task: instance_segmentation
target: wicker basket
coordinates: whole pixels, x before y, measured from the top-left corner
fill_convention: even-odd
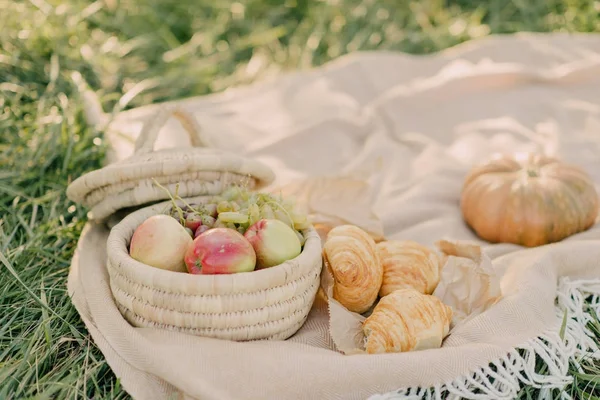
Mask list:
[[[135,229],[148,217],[161,213],[167,213],[171,207],[170,201],[138,210],[127,216],[111,230],[107,244],[110,285],[117,304],[124,317],[132,324],[139,327],[157,327],[216,338],[240,341],[266,339],[283,340],[294,334],[304,323],[312,306],[319,287],[322,264],[320,238],[312,227],[303,232],[306,240],[303,250],[299,256],[280,265],[257,271],[227,275],[195,275],[162,270],[141,263],[131,258],[128,253],[128,245]],[[206,198],[193,198],[186,200],[200,202]]]
[[[218,149],[205,148],[211,144],[202,134],[193,116],[178,107],[163,109],[143,127],[135,146],[135,152],[130,158],[84,175],[73,181],[67,190],[68,198],[90,209],[89,217],[111,227],[107,245],[108,267],[111,290],[122,316],[136,327],[157,327],[221,339],[236,340],[286,339],[295,333],[305,322],[319,287],[322,263],[320,238],[312,226],[303,232],[306,240],[301,255],[278,266],[252,272],[227,275],[194,275],[161,270],[136,261],[129,256],[128,245],[135,229],[150,216],[168,212],[172,205],[167,192],[155,184],[155,180],[172,193],[179,187],[178,195],[190,202],[202,202],[210,196],[219,194],[231,184],[241,184],[251,190],[257,190],[270,184],[275,178],[274,174],[265,164]],[[189,134],[192,147],[155,150],[155,143],[162,125],[171,117],[177,118]]]

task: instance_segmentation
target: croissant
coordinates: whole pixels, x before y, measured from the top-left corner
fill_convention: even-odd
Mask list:
[[[374,303],[377,298],[382,281],[383,269],[378,256],[375,242],[371,236],[361,229],[352,225],[342,225],[331,229],[327,235],[323,250],[323,256],[325,260],[325,264],[334,278],[333,297],[350,311],[362,313],[368,310]]]
[[[442,260],[434,250],[413,241],[385,241],[377,244],[377,249],[383,268],[383,281],[379,293],[381,297],[385,296],[397,289],[406,288],[413,288],[421,293],[428,294],[432,294],[439,282],[440,278],[440,270],[442,266]]]
[[[363,323],[363,332],[365,336],[365,349],[369,354],[380,353],[403,352],[441,347],[442,342],[448,333],[453,312],[451,308],[443,303],[437,297],[423,294],[411,288],[397,290],[382,298],[375,307],[372,313]]]
[[[322,243],[324,243],[326,239],[328,232],[336,226],[335,223],[320,222],[322,223],[314,223],[314,227],[321,239]],[[371,236],[376,243],[386,240],[382,235],[376,233],[372,233],[364,231]]]

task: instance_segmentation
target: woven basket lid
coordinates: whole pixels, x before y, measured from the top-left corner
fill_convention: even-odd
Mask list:
[[[68,187],[66,192],[69,199],[90,209],[89,219],[103,221],[119,210],[133,208],[155,202],[169,199],[169,194],[177,190],[180,197],[190,197],[220,194],[230,184],[241,184],[253,190],[259,189],[271,183],[275,178],[273,171],[265,164],[220,149],[210,148],[210,141],[202,133],[194,116],[179,108],[164,108],[144,126],[136,142],[134,152],[131,157],[83,175],[72,182]],[[177,118],[190,136],[192,146],[153,150],[161,128],[170,117]]]

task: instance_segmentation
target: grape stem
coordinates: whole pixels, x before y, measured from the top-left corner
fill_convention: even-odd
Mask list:
[[[173,203],[173,207],[175,208],[179,215],[182,224],[185,224],[185,221],[183,217],[183,210],[175,203],[175,199],[181,201],[186,207],[190,209],[192,213],[200,216],[209,215],[208,211],[206,209],[204,203],[201,207],[204,212],[194,208],[184,199],[178,195],[179,182],[176,187],[176,192],[174,196],[171,195],[170,191],[161,185],[153,178],[154,183],[168,193],[170,198]]]
[[[153,183],[165,191],[171,200],[173,207],[177,212],[179,216],[180,220],[180,222],[183,226],[185,224],[185,220],[183,217],[183,211],[177,204],[174,197],[172,195],[170,191],[159,183],[157,182],[155,178],[152,178]],[[176,194],[177,196],[179,185],[179,183],[177,183],[176,188]]]
[[[277,208],[281,209],[286,216],[288,217],[292,227],[295,225],[291,216],[284,207],[275,201],[270,200],[272,201],[268,201],[262,206],[267,205],[271,205],[273,204],[277,206]]]
[[[249,194],[247,188],[240,187],[239,185],[233,185],[228,188],[237,192],[238,197],[243,197],[244,192],[250,196],[246,201],[247,202],[246,213],[248,216],[248,220],[250,220],[250,213],[251,205],[254,204],[259,207],[260,212],[263,212],[265,206],[273,206],[274,211],[279,210],[287,217],[292,227],[295,227],[294,220],[290,213],[279,201],[278,203],[276,196],[268,193]],[[182,208],[178,205],[176,200],[180,201],[183,205],[189,209],[191,213],[202,216],[209,214],[205,204],[202,204],[200,209],[196,209],[192,206],[178,194],[179,188],[179,183],[177,183],[174,195],[166,188],[156,181],[156,179],[152,178],[153,183],[167,193],[173,205],[173,209],[177,212],[181,224],[185,225],[185,220]],[[226,224],[217,216],[215,223],[219,222],[222,224]],[[283,197],[281,193],[279,195],[280,200],[283,201]]]
[[[182,198],[176,194],[176,198],[179,200],[187,207],[191,210],[193,214],[196,214],[202,216],[203,214],[195,209],[188,203]]]

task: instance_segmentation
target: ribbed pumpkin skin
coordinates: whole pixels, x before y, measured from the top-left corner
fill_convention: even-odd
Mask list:
[[[528,154],[522,157],[510,155],[498,155],[486,162],[473,168],[466,177],[461,193],[461,210],[465,221],[479,237],[493,243],[511,243],[532,247],[559,241],[569,236],[590,228],[595,222],[598,212],[599,200],[593,182],[587,173],[575,166],[563,163],[557,159],[537,154]]]

